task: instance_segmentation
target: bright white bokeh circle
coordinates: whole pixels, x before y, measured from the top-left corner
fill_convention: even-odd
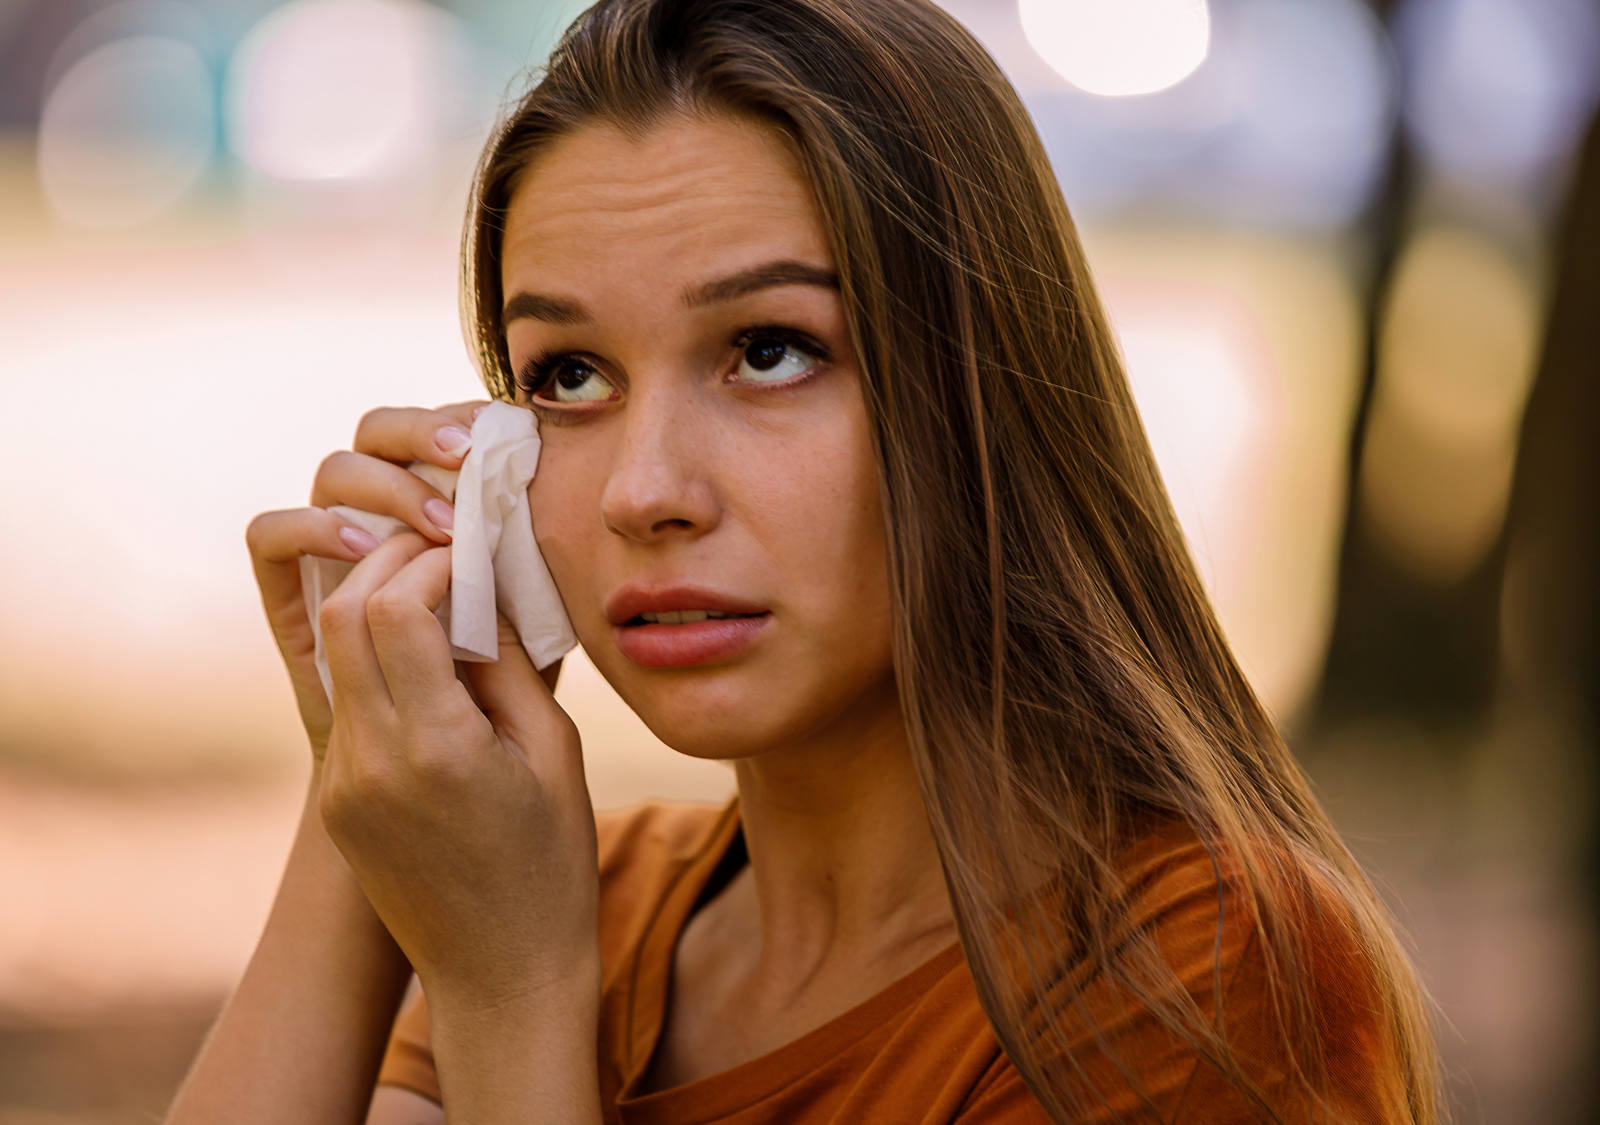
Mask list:
[[[292,0],[260,21],[238,47],[229,71],[226,100],[230,145],[245,164],[268,177],[290,181],[381,179],[405,175],[428,163],[458,130],[470,81],[470,50],[460,19],[421,0]]]
[[[1032,48],[1069,83],[1090,93],[1108,96],[1126,96],[1153,93],[1173,86],[1195,71],[1206,58],[1210,41],[1210,14],[1205,0],[1019,0],[1022,27]]]
[[[155,36],[138,36],[115,40],[85,54],[64,71],[45,96],[37,136],[37,169],[43,193],[56,215],[70,225],[92,228],[130,227],[149,221],[176,206],[203,178],[213,152],[216,123],[210,76],[206,63],[194,46],[179,40]]]

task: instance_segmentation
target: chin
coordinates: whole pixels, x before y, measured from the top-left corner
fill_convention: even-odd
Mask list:
[[[612,681],[620,697],[661,742],[676,752],[698,759],[728,761],[755,756],[784,739],[787,728],[795,725],[778,719],[783,707],[768,691],[748,696],[745,692],[727,690],[730,685],[709,683],[710,676],[674,675],[652,685]]]
[[[757,756],[776,746],[802,739],[825,722],[817,712],[825,709],[803,676],[777,674],[759,661],[716,667],[664,671],[640,669],[613,650],[606,654],[604,666],[596,665],[621,699],[663,744],[682,755],[699,759],[729,761]],[[773,691],[772,684],[784,684],[782,692]]]

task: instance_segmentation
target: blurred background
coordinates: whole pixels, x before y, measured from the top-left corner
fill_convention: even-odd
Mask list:
[[[1600,140],[1600,5],[1575,0],[948,0],[1019,86],[1045,139],[1112,315],[1166,479],[1229,635],[1335,818],[1396,909],[1436,998],[1457,1120],[1498,1125],[1600,1121],[1596,1073],[1595,742],[1599,730]],[[523,85],[582,3],[565,0],[0,0],[0,968],[0,1125],[106,1125],[157,1120],[254,947],[286,856],[308,768],[292,698],[257,602],[242,535],[256,511],[303,504],[316,466],[371,406],[481,398],[456,322],[456,245],[469,174],[498,107]],[[558,693],[582,727],[595,804],[726,797],[732,774],[657,744],[575,652]]]

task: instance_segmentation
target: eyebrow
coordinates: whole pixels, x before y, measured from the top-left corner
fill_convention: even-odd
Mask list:
[[[792,260],[775,260],[684,290],[682,303],[690,309],[734,300],[768,288],[801,284],[839,290],[839,280],[836,272]],[[524,317],[564,325],[588,322],[594,319],[588,309],[578,301],[518,291],[505,304],[502,311],[502,324]]]

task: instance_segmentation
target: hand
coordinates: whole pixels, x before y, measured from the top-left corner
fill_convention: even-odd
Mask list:
[[[538,993],[572,998],[574,979],[598,981],[596,837],[577,729],[529,661],[510,624],[501,616],[498,662],[456,664],[434,611],[448,593],[450,552],[415,533],[403,531],[366,556],[324,603],[318,616],[333,684],[332,727],[320,783],[320,807],[325,827],[359,880],[370,902],[416,970],[433,1005],[483,1013],[504,1010]]]
[[[470,430],[472,417],[486,400],[449,404],[436,410],[416,408],[378,408],[367,413],[358,424],[351,450],[332,453],[318,467],[311,494],[311,507],[265,512],[253,518],[245,534],[266,616],[290,678],[316,766],[320,766],[327,746],[333,716],[314,663],[314,636],[306,614],[298,561],[303,554],[355,563],[377,545],[373,537],[325,510],[339,504],[401,518],[433,543],[449,543],[449,534],[430,518],[422,505],[431,500],[446,503],[446,497],[404,467],[416,459],[459,470],[465,450],[451,451],[440,444],[441,431],[448,427]],[[552,688],[559,664],[545,670]],[[351,543],[339,537],[346,527]]]

